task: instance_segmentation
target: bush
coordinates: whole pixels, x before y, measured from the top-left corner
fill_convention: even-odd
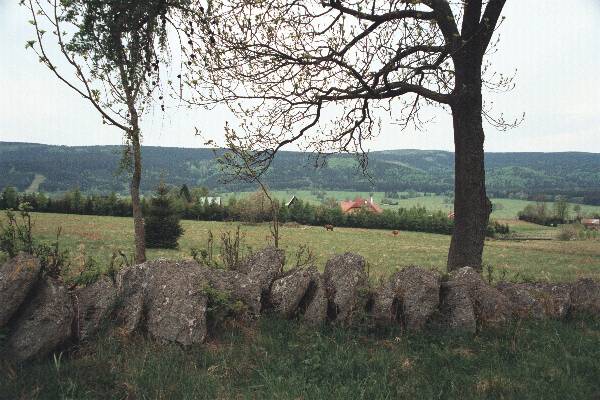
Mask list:
[[[579,230],[576,224],[570,224],[568,225],[562,225],[559,232],[558,237],[559,240],[564,241],[576,240],[578,238],[579,234]]]
[[[506,224],[502,224],[497,221],[493,220],[488,225],[486,232],[486,236],[491,237],[495,237],[498,235],[505,235],[509,233],[510,231],[509,226]]]
[[[578,223],[573,223],[575,224],[562,225],[559,232],[558,237],[559,240],[567,241],[572,240],[592,240],[597,239],[600,235],[598,231],[585,228],[582,224]]]
[[[16,213],[10,210],[6,210],[6,224],[0,221],[0,254],[6,254],[7,258],[15,257],[19,252],[25,252],[36,256],[40,261],[42,272],[45,275],[56,277],[60,275],[64,267],[67,267],[69,263],[69,255],[68,251],[60,249],[59,242],[61,231],[60,226],[57,230],[56,239],[52,244],[37,241],[32,234],[33,223],[29,212],[30,206],[26,203],[21,203],[18,207],[18,218]]]
[[[148,214],[145,218],[145,240],[147,248],[162,248],[173,249],[178,247],[178,239],[183,233],[183,229],[180,224],[180,218],[173,206],[172,201],[169,196],[169,191],[162,181],[156,189],[156,194],[150,201],[150,205],[148,210]]]

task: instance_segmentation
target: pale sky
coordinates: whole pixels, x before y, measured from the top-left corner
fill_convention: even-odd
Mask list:
[[[501,39],[499,50],[492,58],[496,71],[510,73],[516,69],[516,88],[510,92],[486,97],[494,101],[496,113],[502,112],[508,119],[526,113],[525,121],[517,128],[505,133],[486,125],[486,151],[496,152],[513,151],[577,151],[600,152],[600,0],[508,0],[504,13],[506,20],[500,31]],[[44,67],[40,65],[32,52],[24,49],[25,42],[32,37],[26,9],[18,6],[18,0],[0,0],[0,141],[14,141],[71,145],[121,144],[121,131],[102,125],[97,113],[91,106],[63,85]],[[159,112],[145,116],[143,145],[187,147],[202,147],[202,141],[194,136],[194,126],[200,127],[205,136],[220,141],[226,119],[232,122],[233,117],[222,110],[203,111],[178,109],[168,113],[168,118]],[[403,131],[384,120],[381,134],[369,145],[372,150],[411,148],[453,150],[451,118],[444,111],[437,111],[435,121],[428,124],[423,132]]]

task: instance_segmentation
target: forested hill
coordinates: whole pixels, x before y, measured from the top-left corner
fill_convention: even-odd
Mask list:
[[[369,168],[371,180],[361,174],[353,157],[348,155],[332,155],[323,167],[316,168],[306,153],[284,152],[278,155],[266,180],[272,189],[316,188],[321,190],[380,191],[401,191],[410,190],[441,193],[453,189],[453,153],[442,151],[394,150],[370,153]],[[0,188],[11,185],[22,191],[27,189],[48,192],[64,191],[77,187],[86,192],[126,192],[128,177],[124,174],[117,175],[122,150],[121,146],[96,146],[74,147],[21,143],[0,142]],[[512,192],[541,193],[574,193],[600,190],[600,154],[570,152],[566,153],[490,153],[486,155],[487,183],[489,191],[500,195]],[[195,186],[201,185],[224,191],[254,189],[253,185],[240,183],[223,186],[213,150],[191,148],[143,147],[143,190],[150,190],[163,178],[168,184]]]

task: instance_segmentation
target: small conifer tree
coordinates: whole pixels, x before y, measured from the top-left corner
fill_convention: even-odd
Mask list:
[[[183,233],[183,229],[180,224],[180,218],[173,206],[169,194],[169,190],[162,181],[157,188],[155,194],[150,201],[148,214],[145,219],[145,240],[147,248],[166,248],[170,249],[177,248],[178,244],[177,242],[179,238]]]

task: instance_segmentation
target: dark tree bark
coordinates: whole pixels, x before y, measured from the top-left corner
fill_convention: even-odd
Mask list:
[[[470,266],[481,271],[483,249],[486,231],[491,211],[491,203],[486,194],[484,159],[484,135],[482,120],[481,71],[480,65],[476,60],[473,66],[456,66],[456,86],[453,103],[451,105],[453,120],[455,151],[455,175],[454,230],[448,255],[447,266],[449,271],[465,266]]]

